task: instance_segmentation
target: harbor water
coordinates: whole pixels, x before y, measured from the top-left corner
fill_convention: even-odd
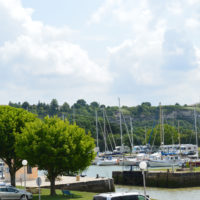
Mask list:
[[[146,190],[148,195],[154,199],[161,200],[200,200],[200,187],[189,188],[175,189],[169,189],[155,188],[147,187]],[[127,170],[131,169],[129,167],[119,166],[97,166],[93,165],[95,166],[90,166],[87,170],[83,172],[83,175],[86,175],[90,177],[96,177],[97,173],[100,177],[106,177],[111,178],[112,176],[112,171],[120,171]],[[116,191],[119,192],[138,192],[142,194],[144,193],[144,188],[142,187],[130,186],[126,186],[116,185]]]

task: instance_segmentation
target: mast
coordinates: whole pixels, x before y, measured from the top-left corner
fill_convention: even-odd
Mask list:
[[[147,130],[145,125],[145,145],[147,145]]]
[[[163,109],[162,112],[162,141],[163,145],[165,144],[164,137],[165,139],[164,134],[164,120]]]
[[[197,160],[199,158],[198,153],[198,141],[197,128],[197,122],[196,117],[197,119],[196,112],[196,105],[195,105],[194,109],[194,113],[195,127],[195,132],[196,138],[197,152]]]
[[[162,131],[162,112],[161,103],[159,103],[160,117],[160,141],[161,145],[160,143],[161,147],[163,144]]]
[[[120,129],[121,143],[121,149],[123,145],[122,131],[122,128],[121,115],[120,100],[120,98],[118,98],[119,104],[119,110],[120,124]]]
[[[134,140],[133,135],[133,131],[132,118],[130,116],[130,120],[131,134],[131,146],[132,148],[131,153],[133,150]]]
[[[106,130],[105,117],[105,112],[103,107],[103,113],[104,127],[104,131],[105,145],[105,153],[107,149],[107,143],[106,134]]]
[[[179,126],[180,128],[179,123],[179,119],[178,122],[178,131],[179,143],[180,155],[181,153],[181,142],[180,135]]]
[[[97,110],[95,110],[96,120],[96,136],[97,148],[99,148],[98,134],[98,119]],[[98,150],[99,152],[99,149]]]

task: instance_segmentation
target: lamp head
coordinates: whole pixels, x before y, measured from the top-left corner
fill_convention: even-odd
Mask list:
[[[140,162],[139,167],[141,170],[145,170],[147,167],[147,163],[145,161],[141,161],[143,162]]]
[[[23,166],[26,166],[28,162],[26,161],[28,160],[23,160],[22,163]]]

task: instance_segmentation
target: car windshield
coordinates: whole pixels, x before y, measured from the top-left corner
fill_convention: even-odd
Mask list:
[[[129,195],[131,196],[127,196],[115,197],[110,198],[113,200],[139,200],[137,195]]]
[[[98,197],[94,197],[93,200],[106,200],[108,198],[104,197],[96,196]]]

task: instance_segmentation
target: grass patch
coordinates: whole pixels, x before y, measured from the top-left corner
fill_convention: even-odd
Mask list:
[[[62,191],[60,190],[56,190],[56,194],[58,195],[51,197],[50,194],[50,189],[41,189],[41,199],[44,200],[64,200],[69,199],[80,200],[78,199],[83,200],[92,200],[94,195],[97,193],[83,192],[76,191],[72,191],[70,192],[74,194],[74,196],[72,197],[63,196]],[[39,199],[38,194],[33,194],[33,200],[37,200]]]
[[[194,166],[193,171],[198,172],[200,172],[200,167],[195,167]]]

